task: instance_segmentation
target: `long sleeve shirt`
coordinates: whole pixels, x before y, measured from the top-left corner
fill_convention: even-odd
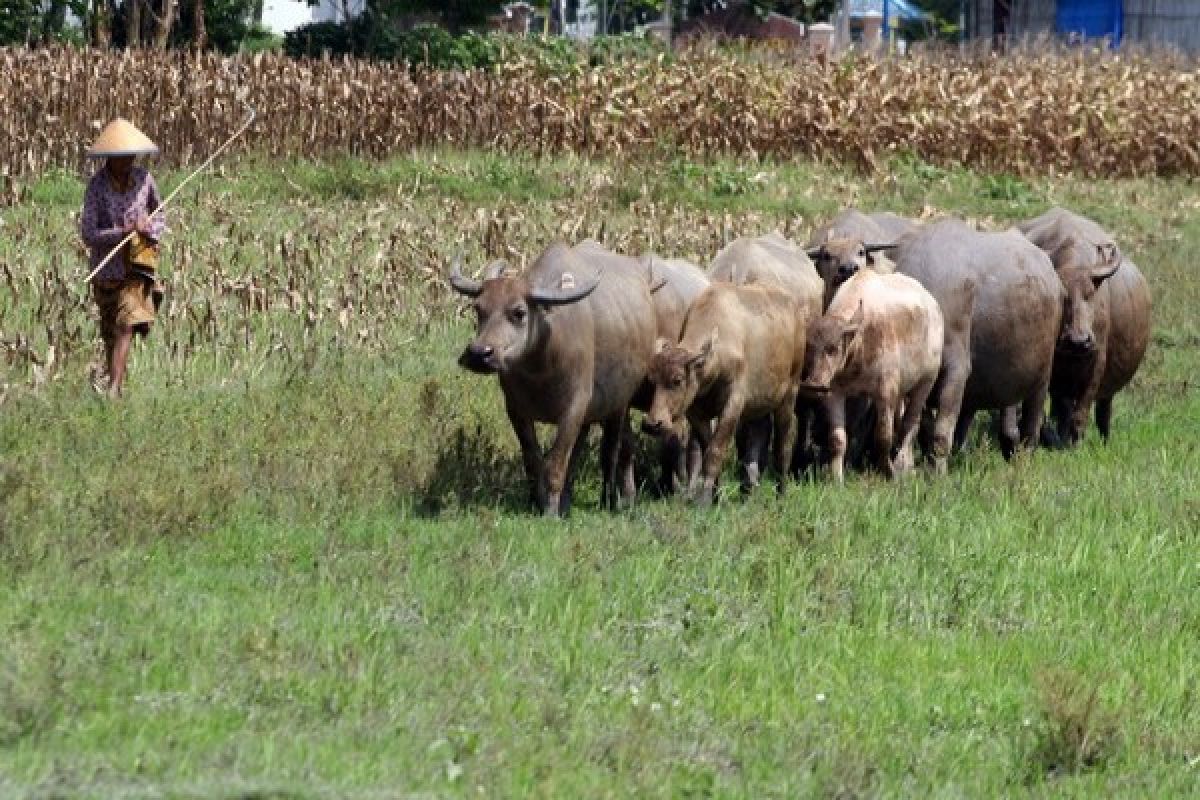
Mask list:
[[[86,189],[81,219],[81,235],[90,250],[90,268],[94,269],[100,262],[125,236],[141,215],[148,215],[158,208],[161,202],[155,181],[146,169],[135,166],[131,171],[126,191],[119,191],[105,168],[94,173]],[[94,280],[124,280],[127,274],[126,247],[109,261]],[[159,214],[150,220],[148,237],[157,241],[166,229],[163,215]]]

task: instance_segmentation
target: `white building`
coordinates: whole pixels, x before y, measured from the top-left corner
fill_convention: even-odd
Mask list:
[[[364,12],[366,0],[321,0],[317,6],[311,6],[304,0],[263,0],[262,24],[274,34],[282,35],[306,24],[329,21],[340,22]]]

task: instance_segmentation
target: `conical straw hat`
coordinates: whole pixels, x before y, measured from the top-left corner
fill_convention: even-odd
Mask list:
[[[101,132],[87,154],[88,158],[157,154],[159,150],[158,146],[129,121],[118,117],[108,124]]]

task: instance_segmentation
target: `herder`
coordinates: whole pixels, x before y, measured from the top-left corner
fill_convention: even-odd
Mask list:
[[[121,397],[128,357],[134,334],[145,336],[154,320],[163,295],[155,276],[160,240],[166,226],[162,214],[151,216],[161,202],[155,181],[146,169],[134,164],[136,156],[157,154],[160,150],[149,138],[128,121],[118,118],[105,127],[86,155],[90,158],[104,158],[104,164],[92,177],[86,190],[81,218],[81,234],[90,251],[90,265],[93,270],[130,233],[134,236],[95,276],[92,283],[93,294],[99,310],[101,333],[105,347],[109,398]]]

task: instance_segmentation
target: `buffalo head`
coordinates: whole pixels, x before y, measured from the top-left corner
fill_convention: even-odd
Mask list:
[[[832,388],[832,384],[845,365],[852,345],[861,328],[865,316],[861,301],[855,313],[848,321],[827,314],[816,319],[809,325],[804,365],[800,387],[803,392],[812,395],[826,395]]]
[[[807,254],[814,264],[826,287],[825,306],[829,303],[836,289],[860,270],[875,265],[875,253],[884,250],[894,248],[895,244],[866,244],[861,239],[845,237],[834,237],[820,245],[806,250]]]
[[[511,273],[504,261],[493,262],[488,268],[482,281],[475,281],[462,276],[460,264],[457,259],[448,282],[457,292],[472,299],[477,321],[475,337],[462,353],[458,363],[466,369],[483,374],[502,372],[525,355],[536,350],[548,331],[547,314],[552,307],[574,303],[586,298],[599,284],[600,277],[578,282],[569,273],[563,275],[559,287],[538,287],[531,284],[528,276]]]
[[[656,435],[678,427],[698,394],[706,370],[713,362],[713,352],[718,333],[715,327],[698,349],[692,350],[672,344],[668,340],[660,338],[648,370],[648,380],[652,384],[654,392],[649,411],[643,421],[643,429],[648,433]]]
[[[1120,265],[1120,254],[1115,245],[1108,243],[1097,245],[1085,244],[1072,239],[1055,253],[1053,260],[1065,290],[1063,322],[1058,344],[1059,351],[1073,355],[1088,355],[1094,352],[1097,345],[1094,332],[1097,292],[1104,282],[1116,272]]]

